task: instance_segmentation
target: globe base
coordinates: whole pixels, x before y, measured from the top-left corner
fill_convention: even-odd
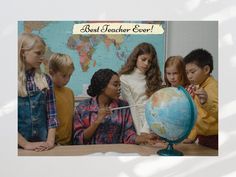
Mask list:
[[[173,148],[173,144],[169,143],[166,149],[162,149],[158,151],[157,152],[158,155],[165,156],[183,156],[184,154],[180,151],[176,150]]]

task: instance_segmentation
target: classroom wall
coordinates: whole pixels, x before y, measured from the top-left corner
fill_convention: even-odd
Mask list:
[[[191,50],[198,48],[203,48],[207,50],[212,54],[214,62],[214,69],[212,73],[213,76],[217,79],[218,79],[218,22],[216,21],[169,21],[167,24],[168,27],[166,45],[167,45],[166,50],[166,54],[167,58],[172,55],[182,55],[183,57],[187,55]]]

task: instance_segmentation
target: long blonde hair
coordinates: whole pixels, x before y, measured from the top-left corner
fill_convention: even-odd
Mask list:
[[[19,36],[18,41],[18,95],[22,97],[23,97],[27,96],[26,85],[26,74],[25,76],[26,68],[26,63],[25,58],[23,55],[23,51],[28,51],[32,50],[36,43],[39,42],[46,48],[46,45],[42,38],[34,34],[30,33],[23,33]],[[41,90],[42,90],[45,88],[49,89],[46,79],[45,75],[41,72],[40,68],[35,70],[34,80],[37,87]]]

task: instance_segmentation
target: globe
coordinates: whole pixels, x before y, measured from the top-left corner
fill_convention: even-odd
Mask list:
[[[145,114],[146,118],[151,130],[156,134],[166,141],[168,144],[166,149],[163,149],[157,152],[159,155],[174,156],[179,155],[183,155],[183,153],[173,148],[173,144],[179,143],[187,137],[191,131],[196,121],[197,117],[197,110],[193,100],[190,95],[183,87],[179,86],[180,87],[170,87],[161,89],[154,93],[149,99],[146,104],[145,109]]]

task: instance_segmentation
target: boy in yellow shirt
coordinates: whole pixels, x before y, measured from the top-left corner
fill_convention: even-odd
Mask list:
[[[213,59],[211,54],[207,51],[203,49],[196,49],[189,53],[184,59],[185,67],[187,76],[191,83],[195,85],[195,93],[194,100],[196,104],[198,111],[198,117],[194,128],[191,132],[188,138],[189,142],[194,142],[197,138],[199,144],[206,146],[211,148],[218,149],[218,84],[216,80],[211,75],[213,68]]]
[[[72,124],[74,113],[74,96],[73,91],[69,88],[65,87],[65,86],[69,81],[72,74],[74,70],[74,66],[72,61],[70,57],[67,55],[58,53],[54,53],[50,58],[49,63],[49,72],[52,78],[52,80],[54,84],[54,89],[56,100],[56,105],[58,118],[59,122],[59,126],[56,130],[56,134],[55,141],[57,144],[66,145],[72,144]]]

